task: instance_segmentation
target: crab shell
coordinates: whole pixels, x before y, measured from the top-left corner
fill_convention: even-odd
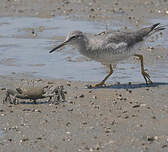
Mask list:
[[[19,88],[16,89],[19,94],[17,96],[21,98],[21,97],[31,99],[35,99],[33,100],[38,99],[42,97],[43,97],[43,96],[45,92],[43,87],[33,87],[31,88],[30,88],[23,90]]]

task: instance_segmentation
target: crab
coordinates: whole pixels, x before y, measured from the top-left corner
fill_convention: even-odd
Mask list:
[[[17,104],[19,99],[28,99],[33,101],[35,105],[37,103],[36,100],[45,98],[49,98],[48,103],[53,103],[57,104],[61,101],[65,101],[65,94],[64,87],[62,86],[58,86],[49,88],[48,86],[42,87],[34,87],[34,86],[26,89],[20,88],[20,87],[15,90],[10,89],[6,89],[5,98],[4,96],[3,103],[8,103],[8,102],[12,104]],[[46,89],[48,90],[45,90]]]

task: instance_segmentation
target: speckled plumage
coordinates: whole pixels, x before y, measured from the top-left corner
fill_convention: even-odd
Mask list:
[[[76,45],[80,53],[87,57],[105,64],[115,64],[121,60],[127,59],[128,58],[136,53],[138,49],[144,41],[146,37],[150,36],[151,34],[164,29],[162,26],[158,27],[159,24],[155,24],[150,27],[143,28],[139,30],[131,32],[123,32],[105,31],[100,34],[89,36],[86,35],[79,31],[74,31],[68,34],[68,35],[65,41],[67,44]],[[57,47],[52,50],[54,50],[62,46],[62,44]]]
[[[101,35],[97,35],[93,38],[88,41],[90,42],[88,46],[89,48],[90,46],[88,53],[92,58],[101,62],[111,64],[119,62],[121,60],[127,59],[129,57],[135,54],[140,47],[141,47],[145,40],[149,35],[152,30],[153,32],[153,26],[151,27],[144,28],[142,29],[137,31],[131,32],[120,32],[106,31]],[[95,52],[93,53],[94,55],[92,57],[91,55],[92,53],[90,52]],[[96,44],[93,43],[97,42],[96,43]]]
[[[160,22],[149,27],[143,28],[139,30],[131,32],[123,32],[105,31],[95,35],[89,36],[85,34],[80,31],[74,31],[69,33],[65,41],[61,44],[55,48],[50,51],[50,53],[63,46],[67,44],[74,45],[75,45],[81,54],[87,57],[102,63],[110,66],[110,72],[101,83],[97,84],[101,86],[112,73],[112,65],[116,65],[119,61],[124,60],[130,57],[131,56],[135,56],[139,57],[141,61],[141,65],[142,75],[143,75],[146,82],[147,84],[149,80],[149,82],[152,83],[151,79],[150,81],[150,76],[145,72],[143,62],[143,56],[138,54],[137,53],[139,47],[141,47],[142,43],[144,43],[146,38],[158,31],[164,30],[166,28],[163,26],[159,26]]]

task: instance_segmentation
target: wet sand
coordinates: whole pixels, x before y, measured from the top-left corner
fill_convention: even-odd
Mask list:
[[[132,151],[136,152],[143,151],[152,151],[156,152],[167,151],[168,142],[167,125],[168,110],[167,97],[167,83],[155,83],[148,87],[144,84],[126,84],[110,85],[105,88],[89,89],[85,86],[92,83],[80,82],[73,82],[62,80],[40,80],[40,84],[60,85],[64,85],[65,89],[67,92],[66,101],[57,105],[51,104],[47,104],[47,99],[39,100],[37,104],[27,101],[25,103],[21,100],[22,103],[17,105],[5,104],[0,104],[0,117],[1,123],[0,127],[1,131],[0,140],[1,152],[12,151],[40,151],[44,152],[49,151],[66,151],[70,152],[79,151],[121,151],[128,152]],[[28,80],[27,78],[17,79],[10,77],[0,77],[0,81],[3,86],[7,86],[14,89],[19,84],[24,84]],[[1,100],[4,96],[4,91],[1,91]],[[34,79],[34,81],[39,81],[39,79]]]
[[[3,0],[1,1],[0,12],[1,16],[33,16],[46,18],[56,16],[64,16],[73,17],[81,19],[92,20],[111,20],[116,18],[125,21],[127,20],[133,24],[140,24],[152,18],[167,16],[168,15],[168,11],[167,9],[168,5],[167,0],[160,0],[162,1],[155,0],[134,0],[136,1],[128,0],[125,1],[119,0],[112,1],[108,0],[103,0],[105,1],[97,0],[85,0],[87,1],[79,0],[40,0],[36,1],[32,0]]]
[[[89,89],[85,86],[94,82],[88,82],[61,80],[47,79],[34,77],[26,73],[21,74],[13,73],[13,75],[6,75],[0,76],[0,102],[0,151],[5,152],[20,152],[24,151],[43,152],[94,152],[98,151],[105,152],[168,152],[168,123],[167,119],[168,115],[168,107],[167,98],[168,82],[156,82],[152,85],[147,86],[143,83],[124,83],[120,84],[108,83],[106,88]],[[100,1],[83,1],[77,0],[73,1],[45,0],[40,0],[35,2],[32,0],[3,0],[0,6],[0,13],[2,17],[7,16],[32,16],[46,18],[51,18],[54,16],[64,15],[72,19],[108,21],[114,19],[142,27],[144,23],[147,24],[149,19],[153,19],[163,17],[167,18],[167,11],[168,1],[149,1],[137,0],[115,1],[109,4],[108,0],[104,2]],[[47,104],[45,99],[38,102],[38,104],[34,104],[29,101],[18,105],[6,104],[2,104],[2,100],[4,96],[4,92],[3,88],[10,88],[14,89],[19,86],[21,86],[29,80],[33,80],[39,82],[35,84],[63,85],[67,93],[66,98],[66,102],[55,105]],[[155,59],[166,60],[167,53],[166,49],[158,45],[157,47],[148,52],[149,56],[146,57],[150,63],[150,56],[154,56]],[[13,64],[13,60],[9,60],[10,64]]]

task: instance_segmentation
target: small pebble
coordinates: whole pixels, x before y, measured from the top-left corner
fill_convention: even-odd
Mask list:
[[[67,110],[71,112],[72,110],[73,112],[73,108]]]
[[[46,82],[49,84],[53,84],[53,82],[51,81]]]
[[[20,144],[21,143],[25,142],[29,140],[28,138],[24,138],[20,140]]]
[[[24,109],[21,111],[31,111],[31,109]]]
[[[67,131],[66,134],[71,134],[71,132]]]
[[[87,122],[85,121],[82,122],[83,125],[87,125]]]
[[[42,137],[38,137],[35,139],[39,140],[42,140]]]
[[[32,112],[40,112],[41,114],[41,110],[37,109],[33,109]]]
[[[87,93],[92,93],[92,90],[91,90]]]
[[[75,96],[73,97],[76,99],[79,97]]]
[[[133,105],[132,108],[136,108],[140,107],[140,104],[136,104],[138,105]]]
[[[147,136],[147,140],[153,142],[154,140],[158,140],[158,136]]]
[[[128,119],[129,117],[127,114],[125,117],[124,115],[124,119]]]
[[[152,119],[156,119],[156,116],[152,116]]]
[[[145,107],[147,105],[145,104],[141,104],[141,107]]]
[[[67,81],[67,86],[71,86],[71,81]]]
[[[11,142],[13,140],[10,138],[7,140]]]
[[[96,99],[97,99],[97,96],[94,96],[91,98]]]
[[[132,90],[129,90],[129,93],[132,93]]]
[[[25,11],[23,10],[18,10],[19,13],[23,13]]]
[[[84,96],[84,94],[82,94],[78,97],[83,98]]]
[[[71,122],[67,122],[66,125],[68,128],[71,124]]]
[[[162,148],[164,148],[168,147],[168,145],[164,144],[166,145],[162,145]]]
[[[90,11],[92,11],[92,12],[96,10],[93,8],[91,8]]]

